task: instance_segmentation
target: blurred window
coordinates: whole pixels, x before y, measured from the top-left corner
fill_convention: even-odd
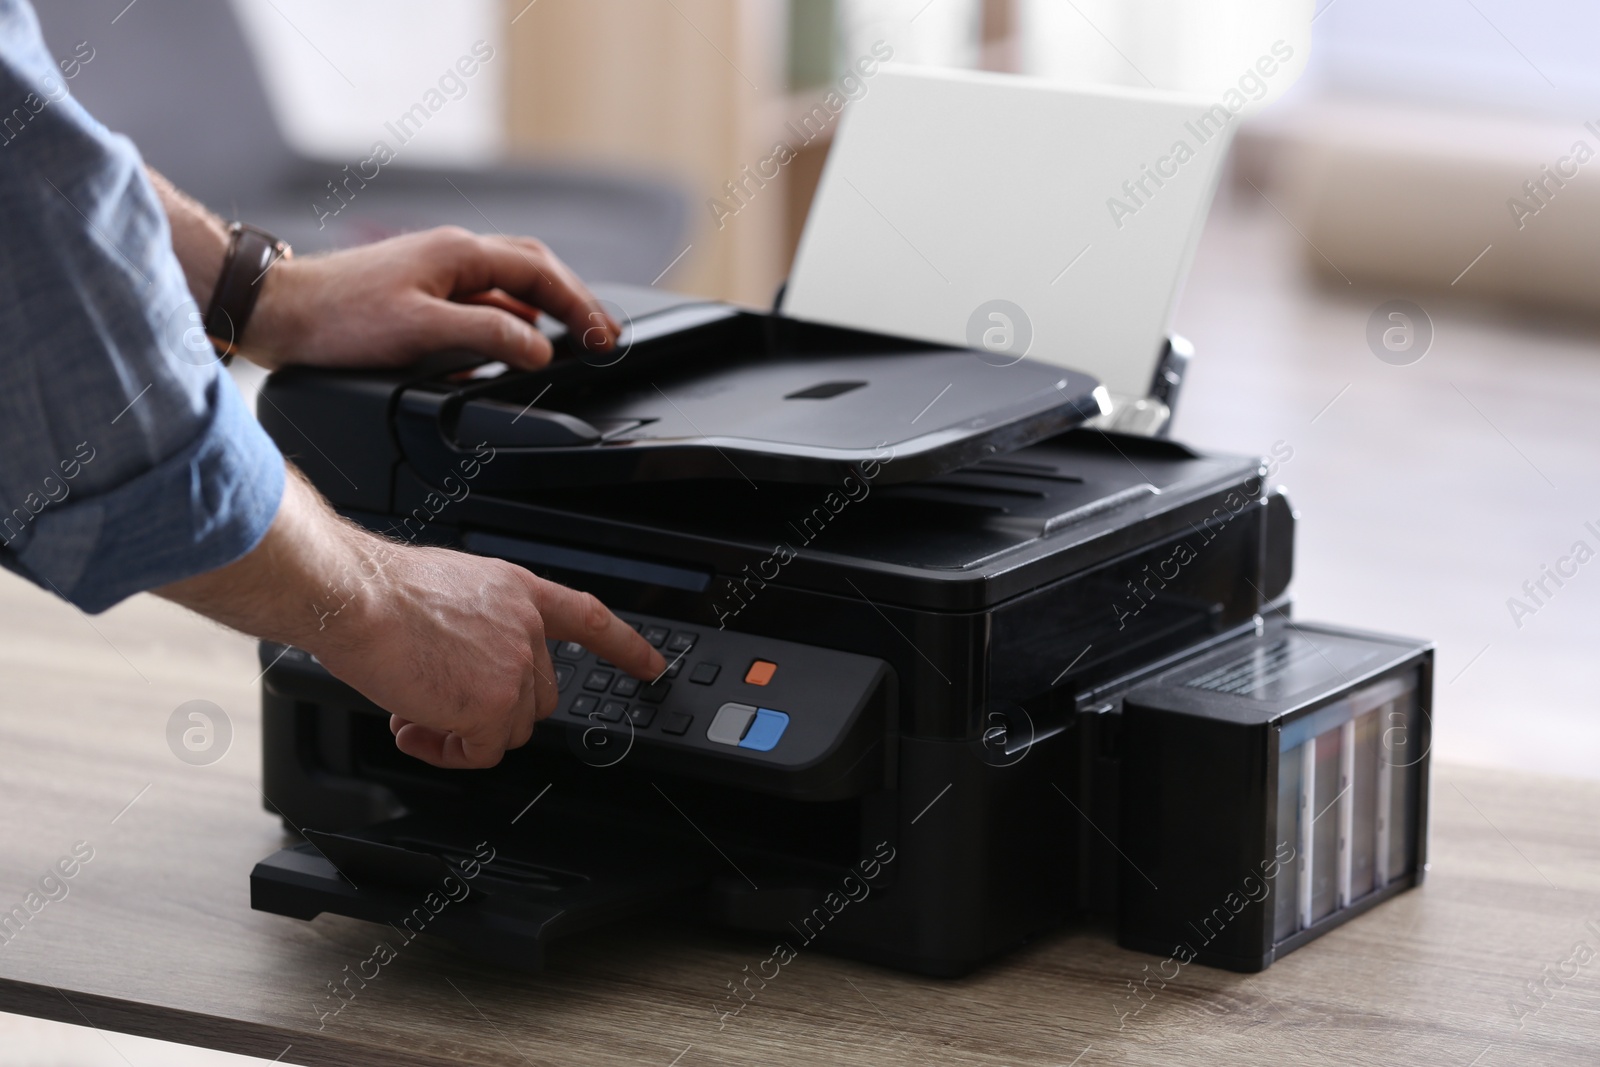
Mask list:
[[[1022,71],[1063,82],[1152,87],[1218,97],[1266,57],[1262,70],[1272,69],[1263,92],[1265,100],[1275,99],[1292,83],[1306,61],[1312,0],[1045,0],[1017,0]],[[1280,62],[1286,49],[1293,62]]]
[[[1600,37],[1600,4],[1587,0],[1351,0],[1318,0],[1321,13],[1315,18],[1312,65],[1307,75],[1308,87],[1333,94],[1382,97],[1492,109],[1592,116],[1600,106],[1600,67],[1593,54]]]
[[[871,53],[873,43],[881,40],[894,49],[895,62],[946,67],[972,67],[978,65],[983,0],[833,0],[837,3],[838,38],[842,64]],[[794,0],[801,6],[813,0]]]
[[[316,0],[230,0],[259,63],[273,109],[286,138],[304,155],[342,161],[359,152],[364,157],[376,139],[394,139],[384,127],[415,104],[478,41],[484,41],[497,52],[486,76],[472,78],[458,100],[451,99],[449,121],[431,122],[406,151],[407,163],[442,162],[461,164],[485,162],[500,155],[504,138],[504,5],[498,0],[455,0],[447,5],[428,0],[345,0],[335,5]]]

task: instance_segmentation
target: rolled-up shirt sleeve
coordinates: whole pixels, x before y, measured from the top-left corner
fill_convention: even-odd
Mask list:
[[[132,142],[106,131],[71,98],[65,71],[47,52],[31,9],[19,0],[0,0],[0,563],[90,612],[100,611],[131,595],[223,566],[254,549],[275,517],[284,490],[284,462],[214,358],[172,247],[166,218]]]

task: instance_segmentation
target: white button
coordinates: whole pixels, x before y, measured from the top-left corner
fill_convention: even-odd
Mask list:
[[[729,702],[722,705],[714,717],[707,731],[706,738],[716,743],[732,746],[738,746],[758,710],[750,705]]]

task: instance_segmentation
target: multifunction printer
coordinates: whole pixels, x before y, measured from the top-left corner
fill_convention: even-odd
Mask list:
[[[1295,516],[1269,458],[1201,453],[1160,435],[1108,426],[1106,393],[1088,376],[1028,358],[1002,364],[977,352],[839,328],[644,289],[604,289],[629,326],[615,352],[588,354],[560,338],[550,367],[524,373],[467,353],[445,353],[405,372],[280,371],[265,383],[260,418],[279,445],[346,517],[392,539],[499,557],[599,597],[668,659],[664,675],[641,682],[574,643],[550,643],[561,703],[525,746],[488,771],[440,771],[396,751],[384,713],[298,648],[263,644],[264,796],[301,839],[258,864],[251,876],[254,907],[307,920],[328,912],[438,935],[495,964],[538,969],[551,942],[650,913],[933,975],[956,976],[1077,919],[1102,918],[1131,949],[1251,972],[1418,883],[1424,874],[1433,653],[1429,643],[1302,622],[1290,612]],[[1170,411],[1188,349],[1174,340],[1150,391]]]

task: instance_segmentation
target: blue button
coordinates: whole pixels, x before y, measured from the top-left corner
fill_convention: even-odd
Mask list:
[[[764,752],[772,750],[778,743],[789,723],[789,716],[781,712],[762,708],[757,710],[755,718],[739,743],[739,747]]]

